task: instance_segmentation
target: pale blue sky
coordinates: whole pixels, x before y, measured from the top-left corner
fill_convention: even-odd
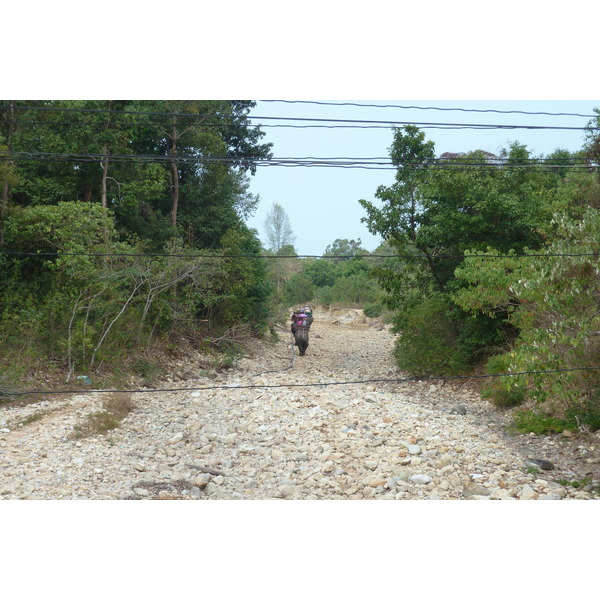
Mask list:
[[[378,185],[393,183],[394,171],[314,167],[285,167],[265,166],[259,167],[249,189],[262,198],[258,209],[247,225],[258,230],[261,241],[266,242],[264,222],[274,203],[279,203],[287,213],[296,238],[295,247],[298,254],[321,255],[335,239],[361,239],[364,248],[372,252],[377,246],[381,238],[371,235],[360,219],[366,214],[357,201],[362,198],[372,201]],[[261,120],[257,117],[290,117],[440,123],[583,127],[589,123],[589,117],[579,117],[462,112],[457,111],[323,105],[303,103],[259,102],[251,114],[265,125],[281,121]],[[392,138],[392,128],[380,129],[273,128],[265,127],[265,142],[273,142],[273,157],[388,157]],[[497,153],[514,141],[524,144],[535,154],[548,154],[559,148],[575,151],[581,149],[585,141],[583,131],[565,130],[494,129],[490,130],[459,129],[458,130],[423,128],[427,139],[435,142],[436,155],[446,152],[464,152],[479,149]],[[535,101],[491,101],[389,100],[383,101],[345,100],[361,104],[379,104],[449,108],[512,110],[534,112],[592,114],[595,107],[600,108],[600,101]]]

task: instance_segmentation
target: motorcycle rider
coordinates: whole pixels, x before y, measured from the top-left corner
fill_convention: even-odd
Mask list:
[[[293,312],[291,316],[292,323],[291,324],[291,330],[292,334],[295,334],[299,326],[303,326],[310,330],[310,326],[314,320],[311,308],[307,306],[302,309],[298,309]]]

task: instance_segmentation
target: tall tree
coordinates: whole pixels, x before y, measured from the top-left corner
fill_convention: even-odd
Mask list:
[[[295,238],[291,226],[288,215],[280,204],[275,203],[270,211],[267,215],[264,225],[266,233],[269,251],[276,253],[285,245],[293,245]]]
[[[209,153],[218,156],[226,154],[226,145],[220,136],[217,127],[203,127],[218,111],[218,102],[211,101],[169,100],[150,103],[150,112],[157,113],[153,118],[157,120],[156,131],[157,135],[156,144],[159,151],[168,157],[168,163],[171,175],[171,199],[170,222],[173,227],[177,226],[180,200],[180,192],[182,180],[187,169],[180,156],[187,157],[195,155],[199,158]],[[148,111],[148,104],[141,102],[141,106],[145,106]]]
[[[596,115],[588,124],[586,135],[586,149],[587,155],[597,172],[600,165],[600,134],[598,130],[600,127],[600,108],[594,108]]]
[[[108,182],[118,183],[116,179],[109,176],[110,155],[130,154],[130,126],[121,119],[118,125],[119,111],[128,104],[124,101],[87,101],[29,102],[20,108],[18,127],[15,133],[13,146],[19,160],[20,185],[15,187],[14,199],[17,204],[54,204],[60,201],[70,201],[101,202],[104,207],[108,206]]]
[[[376,194],[383,203],[383,209],[361,200],[368,214],[366,221],[372,233],[380,233],[399,255],[376,267],[375,271],[381,285],[389,294],[387,305],[397,312],[395,319],[396,331],[402,333],[396,348],[400,367],[414,370],[422,364],[425,350],[420,332],[423,323],[431,323],[431,332],[437,332],[425,345],[432,351],[425,359],[441,368],[447,360],[452,373],[459,371],[477,354],[515,333],[506,327],[505,312],[493,316],[479,314],[474,318],[459,310],[453,299],[461,285],[454,273],[468,251],[484,252],[491,248],[495,253],[520,252],[540,249],[546,242],[550,229],[552,211],[557,201],[557,186],[562,185],[563,175],[538,165],[525,146],[514,143],[498,157],[479,151],[445,156],[431,161],[433,148],[417,131],[410,129],[407,135],[396,133],[392,154],[399,165],[395,184],[389,188],[379,187]],[[451,352],[437,355],[437,349],[452,347]]]
[[[399,241],[407,238],[414,242],[416,238],[416,233],[420,208],[420,186],[424,180],[429,163],[435,157],[434,142],[425,140],[425,134],[416,127],[410,125],[403,128],[394,128],[393,144],[390,148],[390,156],[396,169],[395,182],[390,186],[379,186],[375,195],[383,204],[383,208],[377,208],[374,204],[364,200],[358,200],[367,213],[367,217],[362,219],[367,225],[371,233],[382,234],[385,239],[393,238]]]
[[[114,211],[119,231],[125,235],[133,233],[144,239],[149,246],[160,250],[169,239],[179,237],[195,247],[212,248],[219,246],[222,235],[231,227],[240,227],[245,219],[255,210],[258,199],[248,192],[248,173],[253,175],[258,160],[270,156],[270,144],[259,143],[264,133],[249,123],[248,114],[254,103],[250,101],[134,101],[87,101],[36,101],[16,102],[16,119],[8,119],[10,104],[4,100],[0,105],[4,123],[17,122],[17,128],[10,134],[12,150],[17,158],[14,169],[15,183],[10,187],[5,176],[2,182],[3,208],[10,193],[14,204],[25,206],[72,201],[98,202]],[[8,129],[5,123],[0,129],[0,135],[6,144]]]

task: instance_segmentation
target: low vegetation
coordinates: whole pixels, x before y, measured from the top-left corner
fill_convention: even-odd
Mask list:
[[[119,392],[111,394],[104,402],[102,410],[90,414],[83,423],[75,426],[71,435],[72,439],[80,439],[97,435],[104,435],[119,426],[122,420],[135,408],[135,404],[130,394]]]

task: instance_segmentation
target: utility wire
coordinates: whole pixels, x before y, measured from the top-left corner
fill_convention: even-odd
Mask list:
[[[256,167],[310,167],[389,170],[402,169],[422,170],[426,168],[432,170],[450,170],[454,171],[479,169],[484,170],[522,170],[533,171],[570,169],[574,171],[596,169],[598,165],[583,158],[570,158],[562,162],[552,158],[535,158],[524,162],[516,163],[508,162],[502,158],[483,160],[479,158],[450,158],[440,157],[426,161],[405,161],[400,165],[395,165],[391,158],[381,157],[363,158],[341,157],[282,157],[264,158],[249,156],[214,156],[115,154],[41,152],[5,152],[0,152],[0,161],[29,162],[61,162],[96,163],[107,159],[114,164],[145,164],[149,163],[166,164],[173,163],[207,165],[215,164],[235,166],[249,161]]]
[[[348,106],[370,108],[391,108],[405,110],[421,110],[452,111],[474,113],[517,114],[536,116],[563,116],[587,118],[597,118],[599,114],[558,113],[539,111],[504,110],[496,109],[478,109],[458,107],[444,107],[407,105],[373,104],[346,102],[337,102],[286,100],[261,100],[261,102],[270,103],[305,104],[337,106],[337,107]],[[97,114],[115,114],[143,116],[158,116],[196,118],[210,117],[215,118],[241,119],[258,118],[248,114],[242,115],[221,115],[212,113],[204,114],[185,112],[155,111],[126,110],[95,108],[83,108],[51,106],[24,106],[14,105],[14,110],[28,111],[63,112],[75,112]]]
[[[49,128],[78,126],[95,127],[102,129],[108,127],[119,128],[170,127],[169,123],[130,123],[108,122],[89,123],[72,121],[65,122],[23,121],[0,120],[0,124],[7,124],[11,123],[18,124],[45,125]],[[331,125],[321,124],[261,123],[257,124],[244,124],[249,128],[278,128],[301,129],[388,129],[397,125],[383,124],[348,124],[344,125],[340,124]],[[452,130],[493,130],[499,127],[492,125],[464,125],[447,123],[442,125],[420,125],[419,129]],[[185,123],[186,126],[211,127],[223,127],[224,123],[198,122],[200,123]],[[586,127],[577,128],[579,130],[594,131],[598,128]],[[506,129],[514,129],[511,125]],[[537,129],[545,129],[543,126]]]
[[[333,123],[352,123],[385,124],[389,127],[399,127],[409,125],[421,127],[424,126],[431,126],[455,128],[456,127],[480,129],[478,128],[491,129],[516,129],[539,130],[568,130],[595,131],[600,130],[599,127],[551,126],[537,125],[514,125],[492,124],[454,123],[432,122],[404,121],[368,120],[352,119],[344,119],[293,117],[271,117],[253,116],[252,120],[273,120],[296,121],[309,121],[318,123],[322,122]]]
[[[375,379],[310,383],[259,384],[249,385],[221,386],[209,386],[174,388],[156,388],[125,390],[121,389],[59,390],[50,391],[42,390],[32,390],[17,392],[5,392],[5,396],[46,395],[93,393],[143,393],[201,391],[218,390],[267,389],[282,388],[302,388],[353,385],[373,383],[381,383],[398,384],[421,381],[449,381],[533,375],[541,375],[557,373],[600,370],[600,367],[579,367],[575,368],[556,369],[541,371],[527,371],[511,373],[470,375],[458,376],[442,376],[410,377],[395,379]]]
[[[94,109],[50,107],[26,107],[14,106],[14,110],[33,110],[63,112],[74,112],[104,114],[124,114],[145,115],[203,119],[203,118],[222,119],[221,125],[237,125],[242,124],[248,126],[253,126],[246,121],[281,121],[322,123],[384,125],[388,127],[397,127],[411,125],[422,127],[430,127],[428,126],[455,128],[514,129],[529,129],[598,131],[599,127],[550,126],[538,125],[452,123],[436,122],[401,121],[361,119],[341,119],[306,117],[291,117],[248,115],[241,116],[227,115],[180,113],[132,111],[120,111],[112,109]],[[186,120],[186,126],[194,124]],[[198,125],[204,125],[201,121]]]
[[[199,160],[224,160],[231,161],[243,159],[247,159],[285,161],[346,161],[353,162],[379,161],[392,162],[391,156],[360,157],[340,156],[321,157],[317,156],[304,156],[296,157],[284,156],[264,159],[250,155],[231,156],[221,155],[188,156],[184,155],[128,154],[70,153],[47,152],[39,151],[11,152],[4,151],[0,153],[0,157],[21,157],[56,156],[70,158],[88,157],[95,158],[142,158],[172,160],[186,159]],[[513,165],[517,166],[544,165],[569,166],[573,164],[589,164],[586,158],[578,156],[559,159],[548,157],[535,157],[519,163],[508,162],[508,158],[495,155],[485,159],[480,156],[470,157],[466,153],[453,156],[441,156],[424,160],[420,159],[404,159],[401,166],[408,165],[428,166],[436,163],[480,166],[491,164],[495,166]]]
[[[219,161],[234,162],[240,160],[308,162],[363,162],[392,163],[393,159],[389,156],[362,157],[342,156],[321,157],[317,156],[304,156],[296,157],[284,156],[267,158],[250,155],[190,155],[168,154],[108,154],[85,152],[6,151],[0,151],[0,158],[13,159],[59,158],[70,159],[144,159],[160,161],[186,160],[199,161]],[[589,165],[589,160],[583,156],[571,156],[564,158],[542,157],[534,157],[518,163],[509,162],[508,157],[492,155],[488,157],[472,156],[467,154],[477,154],[478,150],[471,153],[460,153],[450,156],[441,156],[424,160],[420,159],[406,159],[402,161],[400,166],[416,166],[423,167],[437,164],[467,166],[515,166],[519,167],[545,165],[566,167],[581,164]]]
[[[560,112],[558,113],[538,111],[505,110],[493,109],[480,109],[453,107],[417,106],[413,105],[409,106],[386,104],[372,104],[349,102],[335,102],[315,101],[293,100],[261,100],[261,102],[270,103],[301,104],[305,104],[342,107],[347,106],[365,108],[389,108],[407,110],[423,110],[454,111],[480,113],[513,114],[517,114],[537,116],[563,116],[574,117],[595,118],[599,116],[598,114],[585,114]]]

